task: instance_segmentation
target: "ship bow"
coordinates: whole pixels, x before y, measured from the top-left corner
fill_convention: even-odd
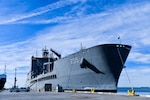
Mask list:
[[[123,68],[124,68],[124,65],[129,54],[131,47],[132,46],[120,44],[108,44],[104,46],[103,45],[103,49],[106,61],[107,61],[107,65],[108,65],[113,76],[116,83],[116,87],[117,86],[119,77]]]

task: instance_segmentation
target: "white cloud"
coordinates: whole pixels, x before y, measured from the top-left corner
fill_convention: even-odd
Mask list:
[[[150,64],[150,54],[143,54],[139,52],[132,52],[129,57],[130,61],[138,63],[149,64]]]
[[[74,4],[78,2],[82,2],[79,0],[74,1],[68,0],[64,0],[62,1],[58,1],[52,4],[50,4],[46,6],[38,8],[30,12],[30,13],[18,15],[20,14],[17,15],[14,15],[13,18],[9,18],[8,16],[5,16],[9,19],[3,20],[5,19],[1,20],[0,24],[10,24],[20,20],[22,20],[36,16],[40,15],[53,10],[63,7],[69,5]]]

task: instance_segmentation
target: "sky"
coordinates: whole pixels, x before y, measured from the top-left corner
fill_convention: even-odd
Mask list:
[[[101,44],[114,43],[119,43],[131,45],[132,47],[131,51],[125,64],[126,68],[121,73],[118,85],[120,87],[150,87],[150,47],[150,41],[150,1],[148,0],[0,0],[0,65],[0,73],[4,73],[4,67],[6,64],[7,74],[7,81],[5,87],[8,88],[12,87],[14,83],[14,79],[15,67],[17,70],[17,85],[20,87],[24,86],[27,78],[27,74],[30,70],[31,58],[32,55],[36,56],[41,56],[41,51],[45,46],[49,49],[52,48],[59,52],[64,57],[72,53],[76,52],[80,50],[80,44],[87,48],[97,45]],[[120,40],[116,39],[120,36]],[[129,79],[128,78],[126,72],[128,73]]]

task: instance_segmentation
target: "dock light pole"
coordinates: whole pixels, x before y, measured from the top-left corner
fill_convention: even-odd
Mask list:
[[[15,67],[15,73],[14,84],[14,88],[16,88],[16,81],[17,81],[16,77],[16,73],[17,69]]]

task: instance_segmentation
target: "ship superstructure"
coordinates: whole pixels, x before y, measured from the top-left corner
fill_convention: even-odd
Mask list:
[[[65,90],[72,90],[72,89],[84,91],[82,90],[89,90],[94,89],[95,91],[110,92],[115,92],[117,91],[117,87],[120,74],[123,68],[131,48],[131,46],[122,44],[101,44],[103,45],[99,45],[91,47],[86,49],[82,49],[79,51],[62,58],[61,55],[51,48],[50,51],[56,55],[58,56],[54,58],[53,54],[49,54],[49,52],[47,49],[43,49],[43,56],[41,57],[36,57],[32,56],[31,59],[31,70],[28,74],[27,84],[31,89],[40,90],[50,91],[57,88],[55,86],[60,85]]]

